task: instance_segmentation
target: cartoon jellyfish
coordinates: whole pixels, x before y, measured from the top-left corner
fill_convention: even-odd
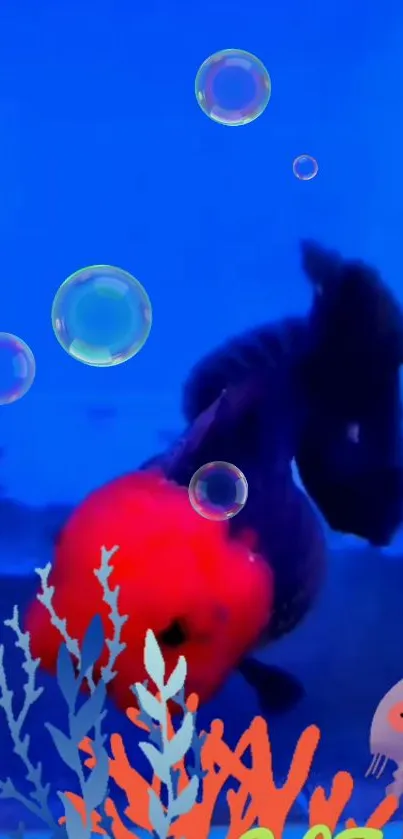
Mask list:
[[[393,782],[386,789],[386,794],[392,794],[399,798],[403,795],[403,678],[387,692],[380,702],[376,710],[372,721],[370,733],[370,749],[372,756],[372,760],[366,773],[366,777],[371,775],[379,779],[383,773],[390,759],[397,764],[397,768],[393,775]]]

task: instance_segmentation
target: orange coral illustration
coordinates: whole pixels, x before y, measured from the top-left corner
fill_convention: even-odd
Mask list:
[[[170,827],[169,836],[190,839],[207,839],[210,833],[214,809],[220,792],[229,779],[233,779],[238,786],[228,792],[229,823],[227,839],[237,839],[257,824],[268,828],[275,839],[282,837],[291,808],[308,780],[313,759],[320,740],[320,730],[315,726],[310,726],[301,734],[292,759],[287,779],[283,786],[277,787],[273,777],[272,754],[268,727],[264,719],[256,717],[241,738],[233,752],[224,742],[224,723],[219,720],[214,721],[202,747],[201,754],[202,769],[205,774],[202,800],[194,805],[190,812],[180,816]],[[152,832],[149,811],[149,796],[150,784],[130,765],[121,736],[115,733],[111,738],[110,776],[126,794],[128,803],[125,816],[138,827]],[[329,798],[321,787],[317,787],[311,797],[309,808],[309,826],[325,826],[333,834],[353,793],[354,781],[348,772],[339,772],[334,778]],[[365,827],[380,830],[390,821],[398,807],[398,800],[392,795],[387,797],[368,818]],[[111,798],[106,798],[105,811],[112,824],[112,833],[115,839],[130,839],[134,834],[123,823]],[[100,825],[101,819],[98,813],[86,814],[83,800],[68,792],[69,799],[84,819],[91,818],[92,832],[102,834],[106,832]],[[87,738],[80,746],[87,755],[86,764],[91,769],[96,763],[91,741]],[[148,730],[141,718],[141,711],[131,707],[127,712],[129,719],[144,730]],[[189,783],[184,759],[175,768],[180,772],[179,791]],[[191,695],[186,703],[187,710],[194,714],[197,708],[197,696]],[[151,786],[155,793],[160,794],[161,782],[155,775]],[[249,748],[251,753],[251,768],[247,767],[241,760]],[[169,736],[174,736],[174,729],[168,713]],[[346,820],[346,828],[357,827],[353,819]]]
[[[318,726],[311,725],[302,732],[296,745],[286,781],[276,786],[269,728],[263,717],[255,717],[233,750],[224,740],[224,721],[214,720],[207,732],[197,732],[198,696],[186,696],[187,661],[181,656],[172,672],[167,674],[162,652],[151,628],[146,634],[144,650],[145,669],[153,686],[137,683],[132,686],[134,705],[125,712],[132,724],[144,732],[144,741],[138,747],[150,763],[151,779],[147,779],[130,763],[122,736],[116,732],[108,738],[103,729],[107,687],[116,674],[117,661],[122,650],[121,630],[126,618],[118,612],[118,589],[110,589],[111,559],[118,548],[102,548],[100,567],[95,573],[102,587],[104,599],[109,608],[113,636],[106,639],[100,616],[94,616],[81,645],[69,635],[66,621],[56,614],[53,604],[54,588],[48,585],[49,566],[38,571],[43,588],[38,597],[61,635],[57,669],[57,680],[67,711],[67,733],[46,722],[45,726],[62,760],[77,777],[80,794],[58,790],[65,814],[58,824],[50,806],[49,795],[51,785],[43,781],[41,764],[33,764],[29,754],[30,738],[23,731],[30,707],[40,698],[42,691],[35,683],[39,660],[32,658],[29,634],[21,630],[16,606],[10,620],[6,621],[24,658],[23,669],[26,675],[23,706],[16,716],[3,658],[4,648],[0,646],[0,704],[16,753],[23,762],[32,791],[26,798],[10,778],[0,782],[0,799],[15,799],[41,819],[58,839],[90,839],[93,834],[122,839],[138,839],[145,834],[156,839],[208,839],[218,799],[225,789],[228,808],[228,827],[226,839],[282,839],[292,807],[306,787],[321,736]],[[320,785],[312,793],[309,803],[309,829],[305,839],[330,839],[343,821],[343,815],[353,793],[354,781],[348,772],[338,772],[334,778],[329,796]],[[398,797],[388,794],[363,825],[359,826],[351,819],[344,820],[345,828],[337,839],[382,839],[382,830],[398,810]],[[113,797],[116,787],[125,793],[127,802],[122,813]],[[109,660],[101,667],[99,663],[107,645]]]

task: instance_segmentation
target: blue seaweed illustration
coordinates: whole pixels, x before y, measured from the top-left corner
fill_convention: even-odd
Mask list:
[[[15,637],[15,646],[22,651],[23,659],[22,668],[26,675],[23,703],[20,711],[16,714],[14,710],[14,693],[9,688],[4,662],[4,645],[0,645],[0,707],[3,711],[12,741],[14,753],[18,756],[25,768],[27,780],[32,788],[28,797],[21,793],[15,786],[10,777],[0,783],[0,799],[13,799],[21,803],[25,808],[43,821],[51,831],[53,836],[58,837],[65,835],[65,831],[57,825],[49,807],[50,784],[43,781],[42,776],[42,766],[40,762],[34,764],[29,756],[30,744],[30,735],[23,731],[30,709],[37,701],[44,690],[36,685],[36,679],[37,671],[40,663],[39,659],[33,659],[30,648],[30,638],[29,633],[21,631],[18,607],[14,606],[12,618],[5,621],[4,625],[11,629]]]
[[[91,674],[94,665],[99,657],[104,645],[104,636],[101,620],[97,615],[90,624],[82,644],[80,665],[76,676],[72,658],[65,643],[61,645],[58,658],[57,675],[58,683],[68,711],[68,735],[47,722],[46,727],[62,760],[77,776],[82,797],[85,803],[85,811],[90,814],[94,809],[103,804],[107,795],[109,776],[109,756],[104,746],[105,738],[102,732],[102,722],[105,716],[106,686],[102,680],[95,685]],[[67,833],[72,839],[78,835],[77,815],[81,822],[80,837],[91,837],[91,825],[83,826],[81,818],[64,794],[60,793],[65,808]],[[94,769],[85,777],[84,769],[79,746],[82,741],[93,730],[93,745],[96,762]],[[90,697],[77,708],[77,701],[79,692],[85,679],[90,683]]]
[[[113,569],[110,561],[118,549],[117,545],[111,550],[102,547],[100,568],[93,570],[102,588],[104,601],[109,607],[109,616],[113,629],[113,637],[105,640],[101,618],[96,615],[89,626],[81,646],[69,634],[66,620],[57,615],[53,605],[54,587],[49,585],[50,564],[36,571],[41,580],[41,589],[37,596],[49,613],[51,620],[63,639],[59,652],[57,666],[57,681],[67,708],[67,734],[49,723],[44,724],[62,760],[76,774],[87,814],[99,807],[101,814],[108,793],[109,771],[109,759],[102,727],[105,716],[106,687],[117,673],[114,669],[118,657],[125,645],[121,642],[121,630],[128,617],[119,615],[118,607],[119,587],[110,589],[109,578]],[[22,732],[30,709],[44,691],[35,684],[40,661],[31,657],[29,633],[21,631],[18,607],[14,606],[12,618],[4,622],[15,634],[15,646],[22,651],[24,659],[22,667],[27,677],[24,686],[24,701],[20,712],[15,716],[13,703],[14,695],[9,688],[4,663],[4,646],[0,646],[0,707],[3,711],[16,754],[25,766],[27,779],[33,787],[28,798],[18,791],[10,777],[0,783],[0,798],[18,800],[24,807],[43,821],[57,839],[67,836],[72,839],[90,839],[91,827],[85,824],[67,797],[59,791],[66,815],[65,828],[57,824],[49,806],[50,783],[43,783],[41,763],[33,764],[29,756],[30,735]],[[93,770],[85,772],[79,749],[80,742],[93,731],[93,746],[96,762]],[[109,652],[107,664],[101,669],[101,679],[95,684],[93,670],[106,642]],[[89,698],[78,704],[79,695],[85,679],[89,688]]]
[[[167,839],[170,827],[180,816],[190,812],[197,800],[200,780],[195,772],[182,792],[178,792],[178,773],[174,768],[186,755],[192,747],[195,735],[195,721],[194,714],[186,709],[183,699],[187,668],[185,657],[180,656],[174,670],[165,683],[165,662],[156,638],[152,630],[148,630],[146,635],[144,657],[146,671],[157,689],[158,696],[150,692],[147,686],[140,683],[133,684],[132,689],[138,701],[144,720],[154,734],[151,738],[151,742],[143,742],[138,745],[147,758],[154,773],[164,785],[167,793],[167,803],[166,808],[153,789],[149,789],[150,803],[149,817],[155,834],[160,839]],[[179,695],[182,700],[184,713],[180,726],[170,739],[168,728],[168,702]],[[157,726],[149,726],[153,721],[157,721]],[[155,737],[155,728],[159,731],[159,736]]]
[[[119,587],[111,588],[109,581],[113,568],[111,561],[117,550],[117,545],[111,550],[102,547],[100,568],[93,571],[102,589],[103,599],[109,608],[109,618],[113,629],[112,638],[105,638],[102,621],[99,615],[94,616],[80,645],[69,633],[66,619],[56,613],[53,602],[55,587],[49,584],[50,564],[37,571],[41,584],[37,598],[47,610],[53,625],[59,632],[61,640],[57,663],[57,682],[66,710],[66,730],[61,730],[48,721],[45,726],[62,761],[76,776],[85,813],[83,817],[67,794],[58,791],[65,813],[65,825],[58,824],[49,807],[50,784],[43,781],[41,763],[34,764],[29,757],[30,735],[23,731],[31,706],[40,699],[43,689],[35,683],[40,661],[31,656],[29,633],[21,630],[18,607],[14,607],[12,618],[4,622],[14,633],[16,645],[23,653],[22,669],[26,675],[23,706],[17,715],[14,711],[13,692],[9,689],[4,661],[4,647],[0,646],[0,707],[3,711],[15,751],[25,766],[26,777],[33,788],[28,796],[18,791],[10,777],[0,783],[0,799],[13,798],[43,821],[56,839],[90,839],[92,833],[91,814],[96,811],[107,836],[112,836],[112,819],[107,813],[106,803],[109,797],[110,758],[103,728],[106,712],[107,687],[117,674],[116,662],[125,645],[122,641],[122,629],[128,617],[120,615],[118,607]],[[188,711],[185,700],[186,660],[180,656],[174,671],[166,678],[164,658],[152,629],[146,633],[144,656],[146,672],[156,688],[155,693],[148,689],[148,684],[135,683],[131,689],[137,700],[141,717],[149,730],[148,742],[140,742],[140,748],[147,758],[154,773],[163,783],[165,801],[149,786],[149,814],[154,836],[158,839],[167,839],[171,825],[181,816],[189,812],[198,800],[203,780],[200,753],[204,740],[195,730],[196,712]],[[173,699],[184,714],[176,731],[169,730],[169,704]],[[81,755],[80,744],[89,735],[95,762],[90,770]],[[179,791],[179,772],[177,765],[190,756],[193,762],[186,765],[189,780],[185,787]],[[108,651],[107,661],[95,677],[95,668],[106,644]],[[18,830],[18,837],[23,834],[23,824]],[[86,686],[87,695],[81,689]]]

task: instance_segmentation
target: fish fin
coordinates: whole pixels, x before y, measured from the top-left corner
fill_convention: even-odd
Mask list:
[[[262,387],[257,377],[252,377],[240,386],[224,389],[215,401],[200,414],[159,462],[166,476],[177,483],[188,483],[194,473],[200,466],[209,461],[219,459],[211,451],[212,444],[214,451],[219,451],[223,444],[223,440],[228,439],[231,429],[237,430],[244,416],[258,401]]]
[[[276,383],[279,370],[284,371],[291,358],[299,355],[302,343],[305,339],[305,326],[302,318],[289,318],[276,323],[264,324],[232,338],[205,356],[193,367],[184,385],[182,402],[185,418],[191,423],[216,400],[225,389],[241,385],[253,375],[267,377],[268,385],[273,378]]]
[[[212,405],[207,408],[196,418],[195,422],[187,427],[182,434],[177,437],[166,451],[153,456],[145,461],[138,467],[139,471],[161,469],[167,478],[180,484],[179,477],[182,473],[183,467],[188,475],[183,483],[188,483],[197,466],[190,465],[194,454],[202,444],[209,432],[216,418],[218,410],[225,398],[225,392],[222,392]]]
[[[288,710],[295,706],[303,697],[305,693],[303,686],[295,676],[274,665],[267,665],[255,659],[248,658],[243,661],[239,667],[239,671],[249,685],[256,691],[261,709],[263,713],[280,713]]]
[[[338,278],[343,264],[340,254],[333,250],[327,249],[314,240],[301,240],[300,245],[301,262],[303,270],[313,287],[320,291],[327,290],[328,286]]]

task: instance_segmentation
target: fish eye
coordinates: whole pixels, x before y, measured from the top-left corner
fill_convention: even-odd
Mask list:
[[[160,645],[173,648],[179,647],[188,640],[188,635],[183,622],[179,619],[174,619],[165,630],[158,634],[157,639]]]
[[[403,701],[399,701],[393,705],[388,714],[388,722],[391,727],[394,731],[399,733],[403,733]]]

